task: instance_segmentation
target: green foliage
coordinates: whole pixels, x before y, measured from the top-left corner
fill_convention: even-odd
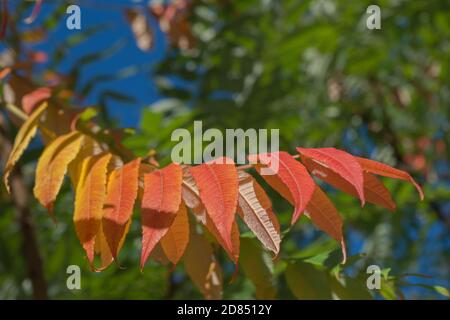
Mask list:
[[[225,287],[225,298],[325,298],[358,299],[375,298],[400,299],[404,290],[406,298],[448,298],[449,277],[448,218],[444,211],[450,197],[448,181],[450,97],[449,92],[450,48],[447,41],[450,30],[450,11],[445,1],[408,1],[382,2],[382,30],[370,31],[365,28],[365,10],[372,1],[259,1],[220,1],[198,0],[189,18],[197,44],[192,50],[171,49],[155,69],[155,82],[164,98],[142,112],[138,134],[126,136],[123,143],[139,156],[145,156],[150,148],[158,150],[157,158],[163,165],[169,161],[171,147],[170,134],[177,127],[191,128],[193,120],[202,119],[208,127],[229,128],[280,128],[281,149],[289,150],[299,145],[307,147],[329,146],[347,148],[356,153],[399,166],[413,173],[424,186],[426,198],[419,206],[412,187],[393,181],[383,181],[395,196],[398,210],[392,214],[369,205],[362,215],[357,200],[328,188],[333,201],[349,223],[346,232],[353,248],[347,266],[340,266],[340,252],[332,242],[321,237],[305,218],[289,229],[290,206],[274,193],[270,194],[284,230],[290,234],[283,239],[283,255],[273,261],[251,238],[242,237],[241,276]],[[201,298],[179,266],[169,275],[164,267],[152,261],[151,272],[139,273],[136,254],[138,243],[127,241],[123,250],[125,271],[115,266],[100,274],[89,272],[71,224],[72,201],[67,183],[64,195],[57,203],[58,225],[53,225],[45,212],[33,202],[31,208],[35,222],[51,298]],[[24,259],[18,221],[11,202],[2,188],[0,198],[0,298],[30,298],[32,294]],[[102,82],[124,79],[140,70],[135,65],[81,82],[81,72],[116,54],[126,44],[119,40],[104,50],[81,57],[69,72],[70,78],[59,90],[69,88],[79,95],[89,95]],[[96,25],[68,37],[58,45],[50,57],[49,71],[55,71],[63,59],[86,39],[108,29],[111,25]],[[133,105],[137,102],[115,91],[104,91],[98,102],[101,121],[107,125],[111,120],[107,110],[111,100]],[[365,267],[373,263],[383,267],[382,291],[367,292]],[[66,268],[72,264],[82,265],[82,291],[69,292],[65,286]],[[25,180],[31,187],[34,161],[41,150],[37,147],[22,160]],[[59,6],[44,20],[43,27],[55,29],[64,10]],[[409,272],[432,273],[434,280],[405,281]],[[224,255],[219,258],[224,266],[226,280],[232,277],[233,268]],[[133,223],[128,239],[139,239],[139,226]],[[21,39],[14,39],[13,48],[17,48]],[[89,110],[83,117],[95,116]],[[271,279],[262,283],[261,278]]]

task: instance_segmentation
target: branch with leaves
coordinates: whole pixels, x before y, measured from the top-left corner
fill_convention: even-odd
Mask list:
[[[264,189],[247,170],[253,169],[260,174],[262,168],[271,169],[271,163],[257,161],[263,155],[250,155],[252,165],[238,167],[229,160],[218,163],[211,162],[193,166],[173,163],[161,169],[153,158],[134,158],[131,152],[120,145],[120,136],[100,134],[99,127],[91,119],[69,109],[59,109],[44,102],[33,111],[23,124],[18,132],[4,171],[4,183],[9,191],[9,174],[39,129],[46,146],[38,161],[35,181],[34,196],[54,216],[53,208],[65,175],[69,175],[75,194],[74,214],[73,218],[77,235],[85,251],[92,270],[102,271],[114,261],[119,262],[119,253],[128,232],[135,205],[140,207],[142,230],[142,246],[140,266],[142,270],[148,258],[160,246],[163,256],[175,266],[183,258],[186,271],[206,297],[218,297],[214,293],[221,278],[220,268],[205,235],[210,234],[220,244],[236,266],[239,262],[240,246],[240,232],[236,214],[266,248],[276,256],[280,253],[281,236],[279,223],[269,198]],[[375,161],[354,156],[344,151],[333,148],[297,148],[298,155],[294,156],[282,151],[265,154],[265,159],[279,162],[279,170],[271,175],[261,175],[264,181],[294,207],[290,224],[295,224],[301,215],[306,215],[321,229],[341,244],[343,254],[342,263],[347,259],[342,227],[343,221],[335,206],[312,178],[313,175],[340,190],[358,198],[362,206],[368,202],[394,211],[396,206],[388,190],[376,176],[381,176],[408,181],[414,185],[423,199],[422,189],[408,173]],[[100,256],[100,265],[95,264],[95,254]],[[199,234],[197,224],[203,231]]]

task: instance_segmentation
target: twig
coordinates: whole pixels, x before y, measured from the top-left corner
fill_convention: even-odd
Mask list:
[[[16,116],[23,121],[26,121],[28,117],[29,116],[20,109],[14,105],[10,103],[6,103],[5,105],[6,109],[12,113]]]

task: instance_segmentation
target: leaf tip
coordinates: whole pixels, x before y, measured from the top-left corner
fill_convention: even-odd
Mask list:
[[[298,208],[296,208],[291,218],[291,226],[293,226],[299,219],[303,213],[304,212],[300,212]]]
[[[57,225],[57,221],[56,217],[54,213],[54,202],[51,202],[46,205],[45,206],[48,212],[51,219],[55,225]]]
[[[8,165],[4,170],[3,180],[5,187],[6,190],[9,195],[11,194],[9,183],[9,170]]]

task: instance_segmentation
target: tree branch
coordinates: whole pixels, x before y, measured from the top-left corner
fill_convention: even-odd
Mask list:
[[[16,166],[16,169],[13,173],[11,178],[12,198],[16,211],[17,219],[20,227],[22,238],[22,249],[25,259],[28,274],[32,283],[34,299],[47,299],[47,284],[44,276],[42,259],[41,258],[35,233],[33,220],[29,209],[28,190],[24,182],[19,166]],[[5,128],[4,127],[4,121],[0,121],[0,147],[1,155],[5,155],[9,154],[11,147],[11,142],[7,137]],[[0,120],[4,120],[0,113]]]
[[[12,197],[16,210],[17,216],[22,234],[22,246],[27,266],[29,276],[31,280],[33,288],[33,298],[39,300],[48,299],[47,292],[47,285],[43,271],[43,265],[39,250],[35,232],[33,220],[29,210],[28,191],[19,168],[16,169],[11,178]]]

